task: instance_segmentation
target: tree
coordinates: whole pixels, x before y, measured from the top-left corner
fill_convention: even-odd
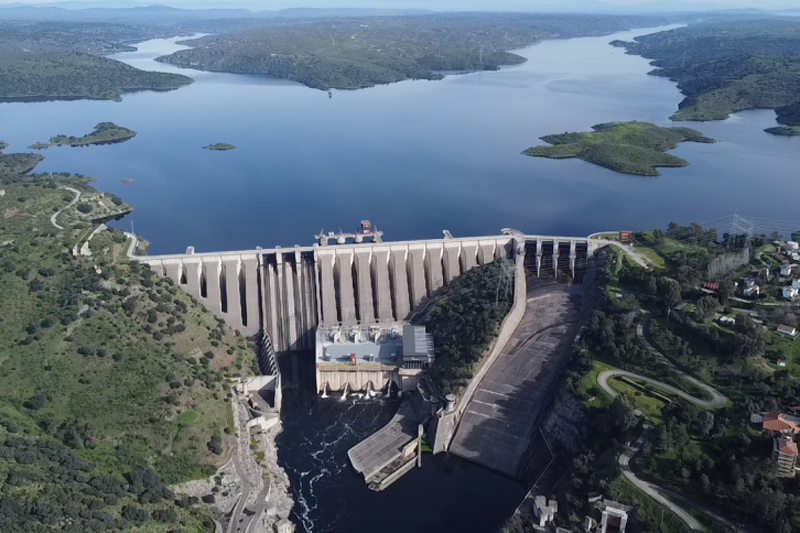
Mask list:
[[[221,455],[223,451],[221,436],[215,435],[212,436],[207,444],[208,449],[213,453],[217,455]]]
[[[701,321],[704,321],[714,314],[719,303],[715,297],[709,295],[701,298],[696,303],[696,314]]]
[[[658,291],[658,295],[662,302],[668,307],[673,307],[679,304],[682,300],[681,287],[679,282],[673,279],[666,277],[662,277],[657,281]]]

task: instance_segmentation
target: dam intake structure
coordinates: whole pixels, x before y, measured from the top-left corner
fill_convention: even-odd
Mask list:
[[[585,238],[529,235],[509,229],[496,236],[453,238],[446,231],[443,239],[393,242],[340,242],[331,246],[325,238],[313,246],[222,252],[196,253],[191,246],[184,254],[131,257],[147,264],[157,273],[168,277],[231,327],[248,337],[263,331],[276,354],[314,350],[317,328],[381,325],[403,323],[414,309],[441,287],[465,272],[500,258],[513,259],[519,249],[527,249],[526,261],[539,277],[575,276],[585,268],[587,257],[608,241]]]

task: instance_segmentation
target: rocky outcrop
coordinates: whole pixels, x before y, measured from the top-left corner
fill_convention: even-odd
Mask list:
[[[583,429],[585,424],[585,413],[583,407],[573,395],[563,389],[558,392],[550,414],[544,424],[544,430],[557,441],[568,453],[573,455],[580,452],[585,437]]]

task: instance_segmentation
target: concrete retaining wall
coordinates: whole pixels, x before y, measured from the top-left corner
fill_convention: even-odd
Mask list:
[[[467,388],[462,394],[457,402],[452,423],[442,424],[441,420],[438,426],[442,426],[441,435],[437,435],[437,442],[440,437],[444,449],[448,449],[457,428],[458,422],[463,414],[475,391],[489,369],[504,349],[524,317],[527,304],[527,290],[526,273],[524,264],[525,254],[524,242],[518,242],[515,261],[515,281],[514,302],[511,310],[502,322],[500,330],[489,355],[479,370],[473,377]],[[449,435],[445,431],[450,428]]]

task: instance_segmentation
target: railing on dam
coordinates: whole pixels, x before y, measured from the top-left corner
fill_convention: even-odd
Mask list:
[[[262,249],[242,251],[132,257],[148,264],[158,273],[168,277],[233,328],[250,337],[263,329],[268,335],[276,353],[313,348],[315,330],[319,325],[350,324],[367,324],[403,321],[420,302],[457,276],[475,267],[503,257],[513,258],[515,242],[525,242],[538,273],[575,273],[581,262],[607,241],[585,238],[529,235],[513,230],[503,230],[502,235],[468,238],[448,238],[428,240]]]

